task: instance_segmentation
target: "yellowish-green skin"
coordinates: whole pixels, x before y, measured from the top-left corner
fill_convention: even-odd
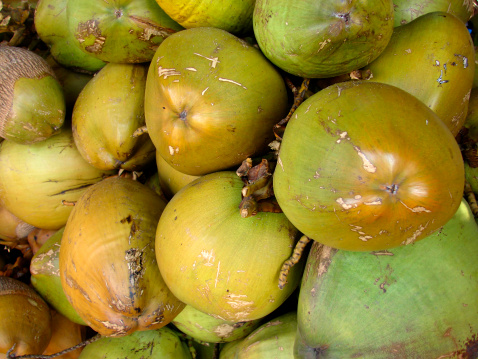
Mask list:
[[[145,115],[148,132],[157,150],[166,161],[177,170],[186,174],[196,176],[227,169],[240,165],[245,159],[268,149],[267,145],[274,139],[272,127],[288,113],[287,92],[283,77],[263,55],[260,51],[243,40],[221,29],[208,27],[187,29],[176,33],[164,40],[153,58],[148,72],[145,97]]]
[[[241,339],[247,335],[260,325],[260,319],[246,322],[239,322],[227,321],[213,317],[196,309],[189,305],[185,305],[187,306],[176,316],[172,322],[179,330],[195,339],[203,342],[216,343],[223,343]]]
[[[73,322],[82,325],[87,325],[76,312],[69,302],[64,293],[61,283],[59,267],[59,256],[61,239],[64,231],[64,227],[50,237],[40,248],[33,257],[30,264],[31,282],[33,287],[44,299],[50,306]]]
[[[289,258],[300,234],[282,213],[267,213],[261,212],[250,218],[242,218],[238,207],[241,200],[242,181],[233,171],[224,171],[203,176],[185,186],[169,201],[158,223],[155,245],[158,266],[167,285],[179,300],[207,314],[225,320],[238,322],[259,319],[269,314],[281,305],[295,289],[302,274],[303,262],[301,261],[291,269],[288,278],[288,283],[283,290],[279,289],[279,273],[283,262]]]
[[[226,350],[221,351],[219,359],[261,359],[265,358],[284,359],[294,359],[294,345],[297,329],[297,313],[294,311],[279,316],[272,319],[255,330],[243,339],[231,344]]]
[[[67,11],[66,9],[68,0],[40,0],[36,7],[34,19],[36,31],[41,40],[47,44],[50,48],[50,52],[57,62],[66,67],[84,70],[93,72],[102,68],[106,63],[89,54],[82,51],[74,42],[74,38],[68,27]]]
[[[473,16],[474,12],[473,0],[435,0],[431,1],[413,0],[394,0],[394,25],[398,26],[406,24],[421,16],[431,12],[440,11],[451,13],[459,18],[465,23]]]
[[[62,88],[58,81],[53,76],[47,75],[41,78],[20,78],[15,81],[12,106],[9,113],[4,121],[4,125],[3,130],[5,139],[24,144],[28,144],[44,140],[59,132],[59,130],[63,125],[65,118],[65,101]]]
[[[117,359],[121,358],[136,359],[154,358],[167,359],[191,359],[191,354],[186,344],[181,341],[177,334],[165,326],[164,328],[142,332],[136,332],[130,335],[119,338],[108,338],[104,337],[93,343],[87,345],[80,354],[79,359]]]
[[[255,4],[255,0],[224,0],[219,2],[215,0],[156,0],[160,7],[173,19],[185,28],[202,27],[216,27],[237,35],[252,32],[252,16]]]
[[[274,174],[274,193],[281,208],[290,221],[305,235],[319,242],[335,248],[357,251],[381,250],[411,244],[436,231],[452,217],[459,205],[463,194],[464,178],[463,158],[456,140],[438,116],[415,97],[397,87],[376,82],[354,82],[350,81],[330,86],[311,96],[299,106],[286,128],[281,145],[278,161]]]
[[[132,136],[137,129],[145,125],[144,108],[144,94],[146,81],[147,67],[140,64],[118,64],[110,63],[98,72],[95,76],[82,90],[74,106],[72,117],[73,136],[77,147],[82,156],[94,167],[105,170],[120,169],[131,170],[140,170],[150,162],[154,162],[156,150],[147,133],[137,137]]]
[[[188,175],[177,170],[163,159],[159,153],[159,151],[156,151],[156,163],[158,171],[159,182],[162,189],[165,195],[170,199],[175,194],[183,187],[194,180],[198,178],[199,176]]]
[[[106,176],[112,175],[115,171],[102,171],[92,166],[84,160],[75,146],[71,130],[64,127],[60,133],[45,140],[29,145],[24,145],[9,141],[2,141],[0,149],[0,198],[4,206],[14,215],[25,222],[38,228],[47,229],[59,229],[65,225],[73,206],[63,205],[62,201],[73,202],[77,200],[88,186],[101,180]]]
[[[306,359],[329,358],[389,359],[410,358],[472,358],[476,356],[478,325],[478,269],[476,262],[478,251],[478,227],[467,203],[463,200],[455,215],[440,231],[413,245],[385,251],[361,253],[333,249],[314,243],[310,252],[300,290],[298,306],[298,333],[296,343],[297,357]]]
[[[124,63],[131,63],[150,62],[156,50],[163,40],[173,33],[183,29],[162,10],[154,0],[113,0],[107,1],[85,0],[69,0],[66,10],[67,14],[68,29],[73,35],[75,45],[85,52],[105,62]]]
[[[405,25],[395,28],[394,32],[387,47],[376,60],[366,67],[373,73],[370,81],[392,84],[410,93],[422,101],[438,115],[454,135],[458,133],[466,118],[469,99],[475,73],[475,51],[471,37],[464,23],[454,15],[443,12],[432,12],[424,15]]]
[[[261,50],[270,61],[285,71],[297,76],[309,78],[326,78],[348,73],[366,65],[375,59],[387,46],[393,31],[393,0],[350,0],[346,1],[324,0],[319,1],[301,0],[256,0],[253,17],[253,25],[255,37]]]

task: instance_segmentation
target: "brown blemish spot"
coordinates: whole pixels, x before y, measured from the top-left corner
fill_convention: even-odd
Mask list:
[[[319,244],[317,245],[316,254],[318,262],[317,277],[321,277],[326,274],[331,263],[334,255],[337,251],[338,250],[325,245]],[[315,246],[317,242],[315,242],[313,247]]]
[[[130,286],[131,286],[130,290],[130,294],[131,298],[134,298],[139,282],[143,275],[145,269],[143,265],[143,253],[140,249],[136,248],[129,248],[125,253],[125,260],[127,264],[129,272]]]
[[[128,216],[124,218],[119,222],[124,223],[131,223],[132,221],[132,217],[133,216],[129,215]]]
[[[163,39],[176,32],[175,30],[168,28],[163,27],[158,24],[153,22],[146,18],[135,16],[129,16],[129,19],[135,23],[139,27],[143,29],[143,34],[137,38],[143,41],[150,41],[154,36],[162,37]]]
[[[94,41],[92,45],[85,46],[85,50],[91,53],[98,54],[102,52],[102,48],[107,38],[103,36],[99,27],[99,21],[95,19],[92,19],[85,22],[78,24],[77,31],[75,36],[81,44],[89,39],[91,43],[91,37],[93,37]]]

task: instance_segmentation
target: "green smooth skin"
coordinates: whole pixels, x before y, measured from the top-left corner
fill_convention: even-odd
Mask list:
[[[463,200],[454,217],[439,231],[427,238],[410,246],[397,248],[389,251],[361,253],[329,249],[314,242],[308,258],[300,291],[298,307],[298,334],[296,342],[296,358],[308,359],[337,358],[384,359],[397,358],[472,358],[476,353],[476,336],[478,332],[478,270],[476,259],[478,255],[478,227],[467,203]]]
[[[59,260],[60,244],[64,229],[64,227],[50,237],[40,248],[33,257],[30,265],[31,279],[31,283],[34,288],[51,307],[74,323],[82,325],[86,324],[69,302],[62,288],[59,269]]]
[[[82,51],[74,42],[73,34],[69,31],[66,8],[68,0],[39,0],[36,7],[34,20],[35,24],[35,28],[41,40],[49,46],[51,54],[59,64],[66,67],[84,70],[94,72],[103,67],[106,63]]]
[[[177,170],[163,159],[159,153],[159,151],[156,151],[156,163],[158,171],[159,182],[162,189],[167,198],[171,198],[183,187],[194,180],[198,178],[198,176],[193,176],[185,174]]]
[[[5,120],[4,135],[5,139],[23,144],[29,144],[45,140],[53,135],[58,133],[65,120],[65,101],[62,88],[58,81],[49,74],[39,79],[33,78],[19,78],[14,85],[13,102],[12,107]]]
[[[59,229],[65,225],[70,213],[74,207],[62,205],[62,201],[76,201],[88,186],[101,180],[106,176],[112,175],[115,171],[103,171],[95,168],[83,159],[74,144],[72,133],[70,129],[64,127],[60,133],[45,140],[29,145],[23,145],[10,141],[2,141],[0,149],[0,198],[6,208],[21,220],[38,228],[47,229]]]
[[[155,240],[157,262],[164,280],[169,288],[178,299],[207,314],[230,321],[245,321],[263,318],[279,307],[294,291],[302,274],[303,260],[292,267],[287,279],[288,283],[282,290],[278,288],[279,274],[283,262],[289,258],[298,239],[298,233],[282,213],[269,213],[261,212],[254,216],[247,218],[241,217],[238,206],[241,200],[242,181],[233,171],[224,171],[203,176],[184,187],[169,201],[159,220]],[[181,256],[173,255],[181,252]]]
[[[196,309],[189,305],[187,305],[173,320],[172,322],[179,330],[195,339],[205,342],[216,343],[223,343],[241,339],[246,336],[259,326],[261,320],[256,320],[245,322],[239,322],[227,321],[213,317]]]
[[[393,0],[394,6],[394,26],[404,25],[425,14],[437,11],[441,11],[450,13],[456,16],[465,24],[474,14],[473,0],[434,0],[430,1],[416,0]]]
[[[258,49],[224,30],[209,27],[183,30],[167,38],[160,46],[151,63],[147,78],[145,100],[145,115],[148,132],[156,148],[164,159],[177,170],[190,175],[197,176],[238,166],[247,158],[265,151],[268,144],[274,139],[272,127],[288,113],[287,90],[282,76]]]
[[[150,61],[160,43],[171,34],[183,28],[169,17],[158,5],[154,0],[117,0],[107,1],[85,0],[69,0],[67,8],[67,19],[69,26],[69,30],[74,36],[76,45],[85,52],[105,62],[126,63],[137,63]]]
[[[438,115],[454,135],[458,133],[466,118],[468,103],[473,82],[475,69],[475,51],[471,37],[464,23],[453,15],[441,12],[435,12],[424,15],[405,25],[396,28],[388,45],[381,55],[367,67],[372,73],[371,81],[390,84],[398,87],[412,94],[423,102]],[[433,37],[433,41],[428,40]]]
[[[131,171],[143,169],[148,163],[154,162],[156,150],[148,135],[144,134],[136,138],[132,136],[135,130],[145,125],[144,110],[144,94],[146,81],[147,67],[140,64],[120,64],[110,63],[98,72],[95,76],[82,90],[75,104],[72,115],[72,126],[75,143],[83,158],[97,168],[105,170],[119,169],[120,168]]]
[[[156,0],[162,9],[173,19],[186,28],[199,27],[216,27],[227,31],[233,34],[239,35],[252,32],[252,16],[255,4],[255,0],[223,0],[219,2],[215,0]]]
[[[294,1],[286,0],[257,0],[253,16],[253,26],[256,39],[263,53],[276,65],[282,69],[294,75],[309,78],[322,78],[331,77],[350,72],[366,65],[373,60],[384,50],[388,43],[393,30],[393,0],[358,0],[344,1],[324,0],[320,1],[298,0]]]
[[[294,343],[297,330],[297,312],[293,312],[287,313],[275,318],[264,324],[255,330],[240,342],[236,348],[235,353],[235,359],[260,359],[264,358],[285,359],[293,359]]]
[[[171,329],[164,327],[160,329],[136,332],[126,336],[118,338],[109,338],[105,337],[101,338],[95,342],[85,346],[78,359],[142,359],[149,358],[172,359],[191,359],[191,355],[187,347]]]
[[[392,86],[375,82],[360,82],[350,81],[328,87],[310,97],[300,105],[287,125],[282,141],[277,165],[274,174],[274,193],[283,212],[302,233],[319,242],[335,248],[358,251],[380,250],[413,243],[438,229],[452,217],[459,205],[463,193],[464,179],[463,158],[455,139],[437,115],[409,93]]]

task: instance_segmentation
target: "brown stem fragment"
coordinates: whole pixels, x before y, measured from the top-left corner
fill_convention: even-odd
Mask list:
[[[294,95],[294,101],[292,106],[287,116],[276,124],[273,129],[274,134],[277,139],[281,140],[287,124],[290,119],[295,111],[304,100],[309,87],[310,79],[305,77],[298,91],[295,87],[290,81],[285,83],[292,87],[292,91]]]
[[[311,240],[308,236],[303,235],[297,243],[294,249],[293,253],[289,259],[284,262],[281,268],[279,276],[279,289],[283,289],[287,283],[287,277],[291,269],[294,265],[298,263],[304,252],[306,246]]]
[[[42,355],[32,354],[16,356],[16,355],[12,353],[17,345],[15,344],[8,350],[6,355],[6,359],[48,359],[57,357],[78,349],[96,341],[102,337],[99,333],[97,335],[74,346],[53,354],[49,355]]]
[[[469,183],[465,181],[465,187],[464,191],[465,199],[466,199],[475,218],[478,218],[478,202],[477,202],[475,194],[472,189]]]

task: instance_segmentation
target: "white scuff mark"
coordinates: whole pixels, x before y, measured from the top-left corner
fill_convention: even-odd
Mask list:
[[[278,157],[278,162],[281,167],[282,171],[284,171],[283,163],[282,162],[280,157]]]
[[[200,257],[201,255],[206,261],[205,266],[213,266],[214,260],[215,262],[215,257],[212,249],[210,252],[203,250],[202,249]]]
[[[371,236],[365,235],[367,236],[359,236],[359,239],[365,242],[368,241],[368,240],[374,238]]]
[[[307,108],[305,112],[303,113],[305,113],[309,112],[311,105],[311,103]]]
[[[108,321],[104,321],[96,320],[106,328],[113,331],[115,333],[108,336],[113,337],[117,337],[122,336],[126,334],[129,328],[128,328],[121,319],[121,323],[120,325]]]
[[[408,237],[402,244],[407,245],[411,244],[416,241],[416,240],[423,232],[427,227],[429,223],[428,221],[424,226],[420,225],[417,230],[416,229],[412,235],[413,236]]]
[[[240,83],[229,79],[223,78],[219,77],[221,78],[218,78],[219,81],[231,83],[241,87],[245,89],[248,89]]]
[[[347,132],[345,131],[339,134],[339,138],[336,142],[336,143],[340,143],[341,141],[347,137]]]
[[[368,202],[364,202],[365,205],[381,205],[382,203],[382,199],[378,198],[373,201]]]
[[[169,68],[164,68],[161,66],[159,66],[158,69],[158,75],[159,77],[163,77],[163,79],[167,79],[167,77],[172,76],[180,76],[181,74],[180,72],[173,68],[167,69]]]
[[[413,51],[410,49],[406,49],[405,52],[409,54]]]
[[[375,173],[377,169],[368,159],[358,146],[354,146],[354,148],[361,159],[362,159],[363,163],[363,167],[367,172],[371,173]]]
[[[321,51],[327,44],[331,42],[331,39],[327,39],[319,43],[319,48],[317,52],[317,53]]]
[[[412,208],[411,208],[408,206],[402,201],[399,202],[409,210],[415,213],[431,213],[431,211],[422,206],[416,206]]]
[[[363,197],[360,195],[356,195],[355,194],[354,199],[359,200]]]
[[[179,148],[178,147],[168,146],[169,150],[169,152],[171,156],[174,155],[174,154],[179,152]]]
[[[235,328],[233,327],[235,326],[225,323],[216,327],[213,331],[218,337],[223,339],[227,338],[233,334]]]
[[[444,84],[449,82],[449,80],[443,80],[443,70],[440,70],[440,75],[438,79],[437,78],[437,83],[438,81],[439,85]]]
[[[354,227],[350,230],[357,232],[359,232],[363,227],[356,225],[350,224],[351,227]]]
[[[218,261],[217,271],[215,281],[215,288],[217,287],[218,279],[220,271],[220,261]]]
[[[201,93],[201,95],[204,95],[205,93],[209,88],[210,87],[206,87]]]
[[[358,207],[357,206],[355,203],[354,205],[345,203],[344,199],[341,197],[336,199],[336,202],[340,205],[346,210],[350,209],[354,207]]]
[[[241,298],[247,298],[247,295],[240,295],[230,294],[227,296],[226,303],[229,304],[232,308],[237,309],[243,309],[253,306],[254,302],[252,301],[248,301]]]
[[[210,58],[198,53],[194,53],[194,55],[196,55],[206,59],[210,61],[210,66],[213,68],[215,68],[220,61],[219,61],[217,57],[212,57]]]
[[[177,83],[181,82],[178,80],[180,79],[176,79],[171,82]]]
[[[197,69],[193,67],[188,67],[185,69],[191,71],[196,72],[197,70]]]

